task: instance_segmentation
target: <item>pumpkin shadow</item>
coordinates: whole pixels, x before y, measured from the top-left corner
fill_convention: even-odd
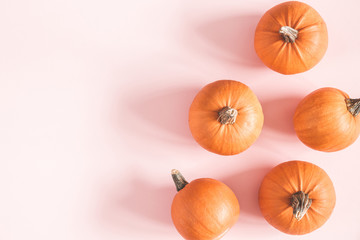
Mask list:
[[[103,219],[105,219],[108,225],[113,225],[124,224],[123,216],[134,216],[127,219],[125,223],[128,227],[136,226],[136,219],[146,219],[146,221],[155,221],[164,224],[172,224],[171,215],[171,210],[170,212],[173,197],[176,193],[175,187],[170,185],[167,187],[157,187],[143,180],[135,179],[129,183],[131,191],[125,196],[121,195],[121,187],[120,185],[111,191],[107,192],[107,196],[105,196],[105,207],[102,211]]]
[[[169,141],[169,133],[172,134],[186,142],[191,142],[187,140],[192,139],[191,133],[188,127],[188,113],[191,103],[199,89],[200,88],[165,89],[151,92],[131,100],[128,105],[129,107],[129,112],[142,121],[149,123],[153,133],[153,138],[166,138],[165,140]]]
[[[128,220],[125,224],[122,216],[131,214],[134,218],[129,219],[142,219],[144,218],[165,225],[172,225],[171,214],[171,204],[176,192],[175,186],[171,185],[160,187],[155,186],[143,179],[134,179],[130,184],[131,191],[125,196],[121,195],[121,184],[117,187],[111,188],[111,191],[107,191],[105,198],[106,203],[106,207],[103,211],[103,219],[105,215],[107,223],[115,226],[120,223],[131,227],[137,224]],[[233,190],[239,201],[240,207],[240,214],[239,223],[248,223],[252,224],[256,222],[260,223],[264,221],[258,206],[258,191],[263,178],[273,167],[269,165],[244,171],[219,179]]]
[[[299,96],[288,96],[290,97],[285,97],[274,99],[269,100],[261,102],[263,110],[264,116],[264,128],[268,128],[287,134],[291,135],[295,135],[295,132],[293,124],[293,116],[295,112],[296,108],[303,97]]]
[[[247,222],[251,221],[262,222],[263,217],[259,208],[258,201],[258,192],[262,181],[265,176],[274,166],[267,165],[257,168],[246,170],[222,179],[222,181],[231,188],[237,197],[239,201],[240,207],[240,213],[239,222]],[[256,218],[254,219],[249,217],[249,215]]]
[[[123,199],[121,204],[129,211],[155,221],[166,224],[172,224],[171,215],[170,211],[173,197],[176,193],[176,190],[174,186],[170,185],[167,187],[155,187],[148,183],[136,179],[133,183],[132,188],[134,189],[128,196]]]
[[[207,50],[217,58],[228,61],[235,64],[241,64],[246,65],[249,67],[265,67],[265,66],[258,57],[254,48],[254,37],[257,24],[261,18],[261,14],[249,14],[245,15],[236,15],[234,16],[221,18],[213,21],[201,24],[196,30],[199,36],[209,43],[213,47]]]

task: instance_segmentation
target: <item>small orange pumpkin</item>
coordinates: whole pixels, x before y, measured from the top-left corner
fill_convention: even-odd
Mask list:
[[[319,89],[309,94],[301,101],[297,107],[293,118],[295,131],[299,139],[307,146],[316,150],[328,152],[334,152],[345,148],[352,144],[358,137],[360,133],[360,119],[358,115],[360,111],[360,99],[352,99],[345,93],[339,89],[326,87]]]
[[[326,24],[321,17],[318,12],[308,5],[304,3],[295,1],[289,1],[277,5],[266,12],[260,20],[256,28],[254,44],[256,53],[266,66],[277,72],[284,74],[294,74],[303,72],[308,70],[315,66],[322,58],[327,50],[328,42],[328,36]]]
[[[172,176],[178,192],[174,197],[171,208],[171,214],[173,223],[180,234],[184,239],[191,240],[212,240],[219,239],[234,225],[238,218],[240,210],[240,207],[237,198],[230,188],[220,181],[208,178],[200,178],[188,183],[178,170],[172,170]]]
[[[267,222],[277,229],[287,234],[300,235],[309,233],[321,227],[329,218],[334,208],[336,199],[335,192],[332,182],[324,170],[314,164],[302,161],[290,161],[281,164],[273,168],[264,178],[259,191],[259,203],[261,211]]]
[[[209,84],[200,90],[192,102],[189,112],[189,126],[194,139],[204,148],[212,152],[223,155],[232,155],[237,154],[245,150],[253,144],[260,134],[263,124],[264,119],[261,106],[256,96],[249,87],[244,84],[237,81],[229,80],[220,80]]]

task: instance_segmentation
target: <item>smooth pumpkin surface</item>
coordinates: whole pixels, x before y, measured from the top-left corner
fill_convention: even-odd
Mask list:
[[[360,133],[360,120],[358,115],[350,113],[358,108],[356,99],[353,99],[355,103],[351,106],[345,102],[350,100],[349,95],[338,89],[328,87],[319,89],[309,94],[301,101],[297,107],[293,118],[295,131],[299,139],[307,146],[316,150],[328,152],[334,152],[345,148],[352,144],[358,137]]]
[[[305,3],[294,1],[289,1],[277,5],[266,12],[260,20],[256,28],[254,43],[256,53],[266,66],[277,72],[284,74],[294,74],[303,72],[308,70],[315,66],[322,58],[327,50],[328,42],[328,36],[326,24],[317,11]],[[280,33],[281,27],[289,27],[297,32],[297,36],[294,42],[287,42],[285,38],[291,34]]]
[[[258,137],[262,129],[264,118],[261,106],[256,96],[249,87],[242,83],[232,80],[220,80],[209,84],[200,90],[192,102],[189,112],[189,126],[193,137],[202,147],[212,152],[223,155],[232,155],[237,154],[245,150],[253,144]],[[219,117],[220,111],[226,107],[229,107],[237,112],[236,121],[228,123],[221,123]]]
[[[324,170],[317,166],[311,163],[302,161],[290,161],[281,164],[273,168],[264,178],[259,191],[259,204],[262,214],[269,223],[277,229],[287,234],[300,235],[309,233],[317,229],[327,221],[331,214],[334,208],[336,200],[335,191],[331,180]],[[291,203],[291,198],[293,194],[301,191],[308,195],[308,198],[311,199],[311,205],[300,220],[295,217]]]
[[[230,188],[220,181],[208,178],[200,178],[189,183],[176,194],[173,200],[171,208],[171,214],[172,220],[176,228],[183,238],[189,240],[210,240],[219,239],[234,225],[238,218],[240,210],[240,207],[237,198]]]

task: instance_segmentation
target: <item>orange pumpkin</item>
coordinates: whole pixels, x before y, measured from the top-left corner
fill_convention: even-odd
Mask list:
[[[212,152],[223,155],[232,155],[237,154],[245,150],[256,141],[261,131],[264,119],[261,106],[255,94],[251,91],[249,87],[244,84],[237,81],[229,80],[220,80],[209,84],[202,88],[193,101],[190,108],[189,115],[189,126],[194,139],[204,148]]]
[[[275,228],[287,234],[300,235],[309,233],[321,227],[329,218],[334,208],[336,199],[335,192],[332,182],[324,170],[314,164],[302,161],[290,161],[281,164],[273,168],[265,177],[261,185],[259,192],[259,203],[261,211],[266,220]]]
[[[324,55],[327,49],[328,43],[328,35],[326,25],[318,12],[308,5],[304,3],[295,1],[289,1],[277,5],[269,10],[263,15],[258,24],[255,33],[255,37],[254,44],[256,53],[266,66],[277,72],[284,74],[294,74],[303,72],[308,70],[315,66],[321,59]]]
[[[360,108],[360,99],[352,99],[345,93],[335,88],[328,88],[320,88],[306,96],[298,105],[293,118],[295,130],[298,137],[305,145],[316,150],[328,152],[334,152],[345,148],[352,144],[358,137],[360,133],[360,119],[358,115]]]
[[[184,178],[178,170],[172,170],[172,176],[178,191],[173,200],[171,208],[171,212],[172,220],[176,228],[183,238],[190,240],[208,240],[219,239],[234,225],[238,218],[240,210],[238,201],[232,190],[223,183],[214,179],[206,178],[197,179],[189,183]]]

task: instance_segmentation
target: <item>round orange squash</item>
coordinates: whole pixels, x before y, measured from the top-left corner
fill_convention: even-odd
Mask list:
[[[220,239],[234,225],[238,218],[240,210],[240,207],[237,198],[230,188],[220,181],[208,178],[200,178],[188,183],[178,170],[172,170],[172,176],[178,192],[174,197],[171,208],[171,214],[173,223],[180,234],[184,239],[191,240],[211,240]]]
[[[255,94],[251,91],[249,87],[242,83],[232,80],[220,80],[209,84],[200,90],[192,102],[189,112],[189,126],[193,137],[201,146],[211,152],[223,155],[232,155],[237,154],[245,150],[253,144],[260,134],[263,124],[264,119],[261,106]]]
[[[293,118],[295,131],[298,137],[304,144],[313,149],[326,152],[334,152],[345,148],[352,144],[358,137],[360,133],[360,119],[358,115],[360,108],[360,99],[352,99],[345,93],[339,89],[326,87],[319,89],[309,94],[301,101],[297,107]]]
[[[273,168],[264,178],[259,191],[259,203],[261,211],[267,222],[277,229],[285,233],[295,235],[300,235],[309,233],[321,227],[329,218],[334,208],[336,200],[335,191],[331,180],[323,169],[311,163],[302,161],[290,161],[281,164]]]
[[[294,1],[289,1],[277,5],[266,12],[260,20],[256,28],[254,43],[256,53],[266,66],[275,71],[284,74],[294,74],[303,72],[308,70],[315,66],[322,58],[327,50],[328,42],[328,37],[327,28],[325,23],[317,11],[305,3]]]

